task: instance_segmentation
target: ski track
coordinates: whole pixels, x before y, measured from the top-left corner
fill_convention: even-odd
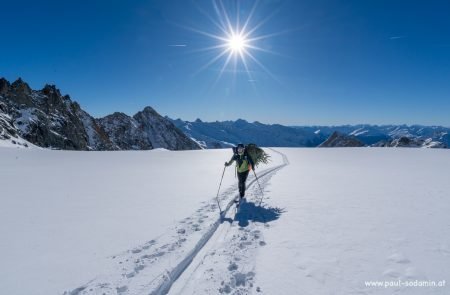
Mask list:
[[[173,285],[177,283],[175,293],[186,294],[200,293],[205,294],[221,293],[248,294],[254,286],[252,282],[255,275],[253,258],[258,247],[264,246],[263,228],[268,228],[266,214],[270,218],[277,218],[283,211],[277,208],[265,208],[258,205],[267,198],[265,189],[271,177],[279,170],[289,164],[287,157],[279,151],[270,149],[282,157],[282,164],[261,171],[257,176],[265,197],[260,197],[261,193],[257,181],[253,175],[249,175],[246,197],[248,201],[243,203],[238,214],[235,209],[234,202],[234,197],[238,192],[235,184],[222,192],[218,199],[222,202],[229,200],[221,216],[219,218],[216,198],[204,203],[194,214],[182,220],[167,230],[164,234],[141,245],[113,256],[109,257],[110,266],[107,271],[81,286],[63,293],[65,295],[103,294],[105,295],[116,294],[124,295],[145,294],[157,295],[170,293]],[[189,280],[200,274],[204,284],[198,280]],[[217,265],[216,269],[203,269],[208,265]],[[212,260],[212,263],[204,264],[205,260]],[[261,292],[258,286],[256,292]]]

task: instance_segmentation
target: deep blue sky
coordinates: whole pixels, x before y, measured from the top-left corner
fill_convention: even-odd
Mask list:
[[[250,80],[241,62],[235,70],[232,65],[217,79],[226,57],[199,71],[206,63],[219,54],[221,50],[199,51],[203,48],[220,44],[217,40],[195,32],[191,28],[217,35],[221,33],[211,20],[218,21],[211,0],[81,1],[11,1],[0,0],[0,75],[11,81],[20,76],[34,88],[39,90],[46,83],[56,84],[64,94],[68,94],[94,116],[102,116],[119,110],[131,115],[149,104],[163,115],[190,120],[198,118],[209,121],[244,118],[250,121],[296,125],[369,123],[374,124],[406,123],[450,126],[450,1],[345,0],[260,0],[249,24],[250,28],[267,19],[251,36],[277,35],[251,43],[272,53],[248,49],[271,74],[248,58],[248,65],[254,82]],[[254,1],[240,0],[239,14],[241,21],[248,16]],[[223,0],[224,6],[232,20],[237,16],[237,1]]]

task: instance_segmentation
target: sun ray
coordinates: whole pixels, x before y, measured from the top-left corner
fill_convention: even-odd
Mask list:
[[[254,81],[254,79],[252,75],[251,74],[244,56],[242,52],[240,55],[242,61],[244,65],[244,67],[246,71],[249,78],[249,81]],[[252,85],[255,91],[257,91],[256,88],[256,87],[255,83],[252,83]]]
[[[225,44],[220,44],[212,46],[201,48],[195,49],[188,51],[191,53],[202,52],[209,51],[213,51],[217,49],[221,49],[228,48],[228,44],[223,43]]]
[[[196,75],[207,68],[211,65],[218,60],[227,53],[228,53],[228,50],[226,50],[224,51],[212,59],[206,64],[203,66],[193,74],[194,76]]]
[[[268,16],[264,19],[258,23],[252,28],[247,32],[246,33],[244,36],[246,38],[250,36],[252,34],[267,22],[275,15],[279,12],[280,8],[274,11]]]
[[[222,23],[222,25],[218,23],[218,22],[214,20],[214,18],[210,16],[211,15],[199,6],[200,5],[195,4],[197,9],[213,23],[217,28],[221,30],[224,35],[228,34],[228,32],[224,27]],[[219,19],[220,21],[220,18]]]
[[[303,29],[301,28],[296,28],[294,29],[290,29],[278,32],[276,32],[264,35],[257,36],[252,38],[248,38],[249,42],[252,42],[261,40],[278,36],[285,34],[291,33],[298,30]]]
[[[237,1],[237,5],[236,18],[236,29],[235,27],[236,32],[239,32],[240,31],[239,27],[240,29],[240,3],[241,2]]]
[[[209,37],[213,38],[219,41],[224,41],[226,42],[228,40],[227,37],[217,36],[219,35],[214,35],[214,34],[203,31],[190,27],[185,26],[183,28],[199,34]]]
[[[278,52],[277,52],[270,50],[255,46],[251,45],[247,45],[246,48],[249,48],[253,50],[262,52],[278,56],[283,57],[288,57],[288,56],[281,54]]]
[[[229,54],[225,62],[218,75],[218,76],[213,84],[213,89],[216,84],[217,84],[221,77],[229,62],[231,58],[232,56],[233,58],[233,53],[231,52],[229,52]],[[227,52],[229,51],[225,51],[225,53]]]
[[[258,60],[249,52],[246,52],[247,56],[248,56],[259,66],[272,78],[281,84],[282,84],[280,80],[273,74]]]
[[[251,19],[252,18],[255,11],[258,3],[259,3],[259,1],[255,1],[255,3],[252,8],[242,28],[241,32],[245,32],[247,28],[247,26],[248,26]]]
[[[225,35],[228,35],[229,31],[229,29],[227,29],[227,25],[224,22],[222,14],[215,0],[212,1],[214,9],[214,10],[221,24],[222,30],[226,31],[225,32]]]
[[[229,32],[233,32],[233,28],[231,22],[229,18],[226,10],[224,6],[222,1],[219,1],[220,4],[223,12],[223,14],[225,18],[227,26],[229,30]]]

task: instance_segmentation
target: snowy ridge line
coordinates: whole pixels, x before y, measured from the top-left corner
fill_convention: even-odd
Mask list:
[[[165,279],[157,288],[150,293],[150,295],[163,295],[168,293],[170,289],[176,281],[190,265],[195,257],[200,252],[217,230],[223,220],[223,216],[225,216],[234,203],[234,199],[232,199],[227,205],[225,209],[220,216],[214,223],[210,228],[201,238],[194,248],[187,255],[183,260],[179,263],[166,275],[164,275]],[[269,174],[274,173],[289,164],[287,156],[280,152],[273,149],[271,150],[281,155],[283,159],[283,164],[274,167],[266,170],[257,177],[261,178]],[[254,179],[248,183],[247,189],[251,187],[257,180],[255,177]]]

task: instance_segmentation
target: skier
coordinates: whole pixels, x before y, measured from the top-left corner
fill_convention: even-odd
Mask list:
[[[226,167],[230,166],[236,160],[236,167],[238,179],[238,184],[240,199],[245,197],[246,180],[250,171],[254,168],[254,164],[252,158],[248,154],[244,145],[243,144],[239,144],[233,149],[234,153],[230,161],[224,163]]]

